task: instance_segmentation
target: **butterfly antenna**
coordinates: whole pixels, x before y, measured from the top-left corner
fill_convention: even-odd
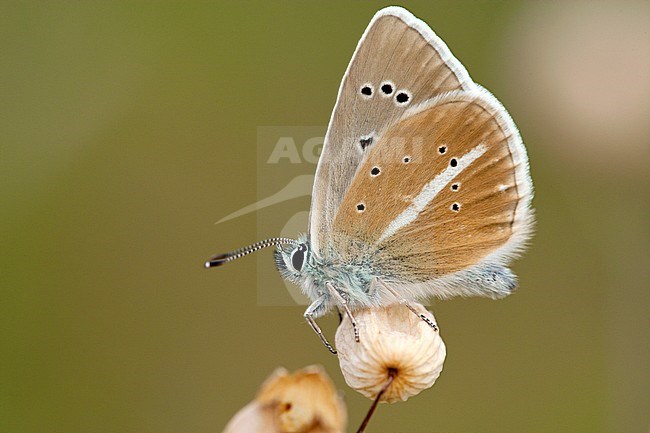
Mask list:
[[[266,247],[280,245],[298,245],[298,241],[287,238],[277,237],[279,238],[272,238],[264,240],[228,253],[215,255],[209,261],[205,262],[205,267],[208,268],[221,266],[226,263],[242,257]]]

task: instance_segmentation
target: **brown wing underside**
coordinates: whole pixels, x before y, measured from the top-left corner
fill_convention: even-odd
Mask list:
[[[466,71],[428,27],[404,10],[400,10],[400,16],[389,14],[380,15],[372,21],[354,55],[343,81],[327,134],[323,151],[320,159],[313,191],[310,226],[311,239],[315,250],[327,255],[321,246],[331,246],[332,221],[363,157],[376,143],[376,139],[364,150],[360,144],[360,139],[375,136],[399,119],[409,107],[445,92],[461,89],[469,80]],[[396,104],[395,97],[399,91],[407,91],[411,99],[405,104]],[[394,89],[390,95],[382,94],[380,85],[389,81]],[[359,92],[366,83],[372,88],[372,95],[368,97]]]
[[[498,110],[480,97],[462,93],[454,97],[446,98],[402,120],[383,134],[357,173],[340,207],[333,226],[345,261],[360,253],[359,245],[367,245],[370,253],[383,272],[399,276],[408,281],[424,281],[450,274],[477,263],[488,254],[506,243],[513,234],[516,208],[520,198],[516,176],[516,163],[510,148],[511,133],[498,120]],[[448,181],[439,180],[440,190],[418,213],[416,218],[387,237],[382,238],[390,224],[416,202],[424,189],[438,175],[474,149],[484,152]]]

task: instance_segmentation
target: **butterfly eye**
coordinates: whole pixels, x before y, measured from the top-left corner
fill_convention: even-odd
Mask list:
[[[300,272],[302,268],[304,263],[305,255],[307,248],[305,244],[301,244],[298,248],[293,251],[291,258],[292,266],[296,271]]]

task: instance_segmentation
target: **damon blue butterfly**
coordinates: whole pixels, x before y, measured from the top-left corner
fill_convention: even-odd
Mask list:
[[[522,252],[533,231],[533,212],[531,208],[533,189],[525,147],[510,115],[494,96],[472,80],[464,67],[426,24],[401,7],[388,7],[376,13],[360,40],[340,86],[337,100],[328,128],[313,187],[308,234],[295,239],[272,238],[227,254],[216,255],[205,266],[218,266],[268,246],[278,245],[274,258],[283,277],[299,285],[312,302],[303,315],[331,352],[336,353],[314,319],[336,308],[348,315],[359,339],[353,311],[401,302],[437,330],[436,326],[414,309],[410,302],[431,297],[482,296],[496,299],[509,295],[516,288],[516,278],[507,265]]]

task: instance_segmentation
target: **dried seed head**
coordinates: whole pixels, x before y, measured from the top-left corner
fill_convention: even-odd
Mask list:
[[[256,401],[253,401],[237,412],[233,418],[229,421],[222,433],[238,433],[242,432],[257,433],[279,433],[275,425],[273,409],[265,407]]]
[[[281,368],[277,369],[262,385],[255,400],[238,412],[225,429],[224,433],[244,432],[259,433],[343,433],[346,425],[346,409],[332,382],[321,367],[310,366],[292,374]]]
[[[369,398],[374,399],[392,374],[394,380],[380,399],[386,402],[404,401],[411,397],[432,386],[441,372],[446,354],[446,348],[438,332],[414,314],[405,306],[397,304],[388,307],[367,309],[356,311],[354,315],[360,332],[360,342],[355,342],[351,324],[348,318],[344,317],[336,333],[336,342],[341,370],[348,385]],[[412,303],[418,312],[426,315],[433,323],[437,323],[432,314],[419,304]]]

